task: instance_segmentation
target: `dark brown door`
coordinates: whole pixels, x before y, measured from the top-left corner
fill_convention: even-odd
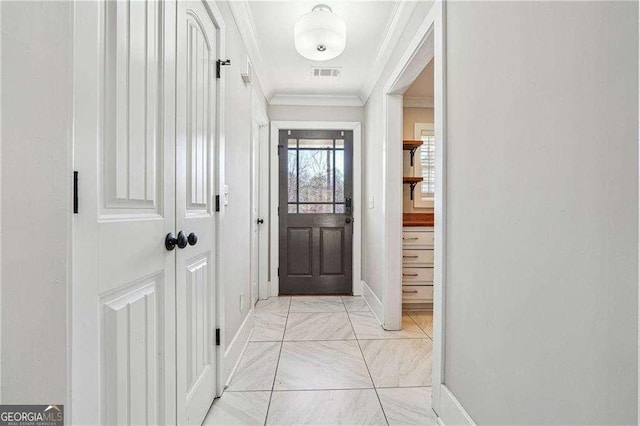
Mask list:
[[[280,174],[279,187],[280,198],[279,203],[279,272],[280,294],[352,294],[352,240],[353,226],[352,177],[352,156],[353,132],[334,130],[281,130],[279,137]]]

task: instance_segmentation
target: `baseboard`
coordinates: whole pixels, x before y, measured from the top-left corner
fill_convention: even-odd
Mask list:
[[[447,387],[443,384],[441,384],[440,397],[440,406],[437,412],[440,424],[448,425],[475,425],[475,423],[457,399]]]
[[[362,296],[365,301],[374,315],[377,321],[382,325],[383,321],[380,319],[384,319],[384,306],[380,300],[370,288],[365,281],[362,281]]]
[[[225,388],[228,386],[235,371],[247,347],[254,329],[254,310],[251,309],[238,331],[225,351],[223,365],[224,367],[223,376],[220,381],[225,384]]]

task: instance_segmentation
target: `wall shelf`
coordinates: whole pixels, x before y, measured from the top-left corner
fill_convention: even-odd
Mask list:
[[[403,176],[403,184],[408,184],[410,189],[410,199],[413,200],[414,198],[414,192],[415,186],[419,183],[423,181],[423,177],[409,177],[405,176],[404,178]]]
[[[410,166],[412,166],[413,168],[414,162],[414,156],[416,151],[419,147],[423,145],[423,141],[421,140],[403,140],[403,150],[407,150],[410,151]]]

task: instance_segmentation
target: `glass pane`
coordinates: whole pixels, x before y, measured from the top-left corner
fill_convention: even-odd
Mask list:
[[[340,213],[344,214],[345,212],[345,205],[343,204],[336,204],[335,207],[335,213]]]
[[[335,202],[344,202],[345,197],[344,192],[344,171],[344,150],[336,150],[335,153]]]
[[[297,176],[296,172],[297,164],[297,151],[294,149],[289,149],[288,152],[288,202],[297,202]]]
[[[288,213],[297,213],[297,205],[295,204],[288,204]]]
[[[332,150],[299,150],[299,202],[333,202],[333,185]]]
[[[297,148],[297,139],[288,139],[288,147],[293,149]]]
[[[336,139],[335,142],[335,148],[338,149],[344,149],[344,140],[342,139]]]
[[[299,213],[333,213],[333,204],[299,204]]]
[[[299,147],[307,149],[308,148],[314,149],[323,148],[329,148],[333,149],[333,139],[299,139]]]

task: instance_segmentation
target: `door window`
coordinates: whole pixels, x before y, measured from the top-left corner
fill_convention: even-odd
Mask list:
[[[327,213],[344,213],[345,192],[344,139],[299,139],[289,138],[287,142],[288,168],[288,213],[292,214]]]

